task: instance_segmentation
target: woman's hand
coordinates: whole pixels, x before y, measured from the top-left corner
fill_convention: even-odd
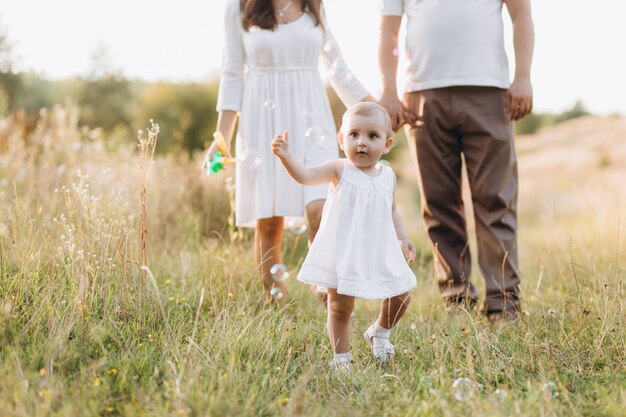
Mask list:
[[[214,134],[214,138],[215,138],[205,153],[201,166],[203,170],[209,165],[214,156],[220,148],[226,148],[228,154],[222,155],[229,158],[231,153],[230,144],[226,142],[220,133],[218,139],[218,133]]]
[[[214,140],[205,153],[202,162],[201,168],[205,171],[208,165],[209,165],[211,160],[217,151],[217,146],[215,142]]]
[[[288,139],[289,135],[286,130],[282,135],[275,135],[272,141],[272,150],[273,154],[282,159],[283,159],[289,156],[289,146]]]
[[[401,239],[399,242],[401,248],[406,258],[408,263],[412,263],[415,259],[416,255],[416,249],[414,244],[410,239],[406,238],[405,239]]]

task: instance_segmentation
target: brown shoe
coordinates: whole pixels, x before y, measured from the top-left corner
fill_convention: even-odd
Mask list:
[[[463,309],[467,311],[471,311],[476,309],[477,304],[477,300],[473,298],[464,296],[456,296],[450,297],[445,299],[446,307],[446,312],[452,312],[458,309]]]
[[[516,321],[519,317],[519,312],[516,310],[505,310],[501,311],[493,311],[485,313],[489,322],[493,325],[508,324]]]

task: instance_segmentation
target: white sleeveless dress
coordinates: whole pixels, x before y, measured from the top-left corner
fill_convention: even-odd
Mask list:
[[[335,288],[339,294],[347,295],[367,299],[383,299],[403,294],[416,286],[416,277],[409,267],[402,252],[395,231],[392,218],[393,193],[396,181],[395,174],[390,167],[380,164],[380,175],[370,176],[358,169],[348,159],[344,159],[344,168],[337,186],[330,187],[323,211],[320,227],[297,277],[299,281],[328,288]]]

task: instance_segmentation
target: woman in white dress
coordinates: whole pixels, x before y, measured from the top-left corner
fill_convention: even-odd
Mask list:
[[[255,227],[255,256],[268,299],[272,288],[277,287],[284,294],[284,283],[273,280],[270,270],[273,265],[282,264],[281,242],[284,228],[299,228],[303,226],[305,217],[308,223],[310,242],[317,232],[328,186],[302,186],[290,178],[271,154],[270,144],[274,135],[285,130],[291,131],[293,155],[308,165],[321,163],[338,157],[336,130],[327,96],[319,71],[320,58],[324,61],[330,83],[344,103],[348,106],[360,101],[375,101],[347,68],[332,34],[326,23],[321,0],[227,0],[224,25],[225,30],[224,59],[217,106],[219,114],[216,131],[222,134],[229,146],[238,114],[239,121],[236,145],[236,223],[238,227]],[[206,159],[210,159],[216,151],[215,143],[207,150]]]

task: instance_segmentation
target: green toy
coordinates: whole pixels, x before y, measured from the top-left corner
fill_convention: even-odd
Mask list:
[[[226,144],[225,140],[220,132],[215,132],[213,136],[217,144],[218,151],[214,155],[206,166],[206,170],[207,176],[218,172],[222,170],[226,164],[234,161],[234,158],[230,158],[230,153]]]

